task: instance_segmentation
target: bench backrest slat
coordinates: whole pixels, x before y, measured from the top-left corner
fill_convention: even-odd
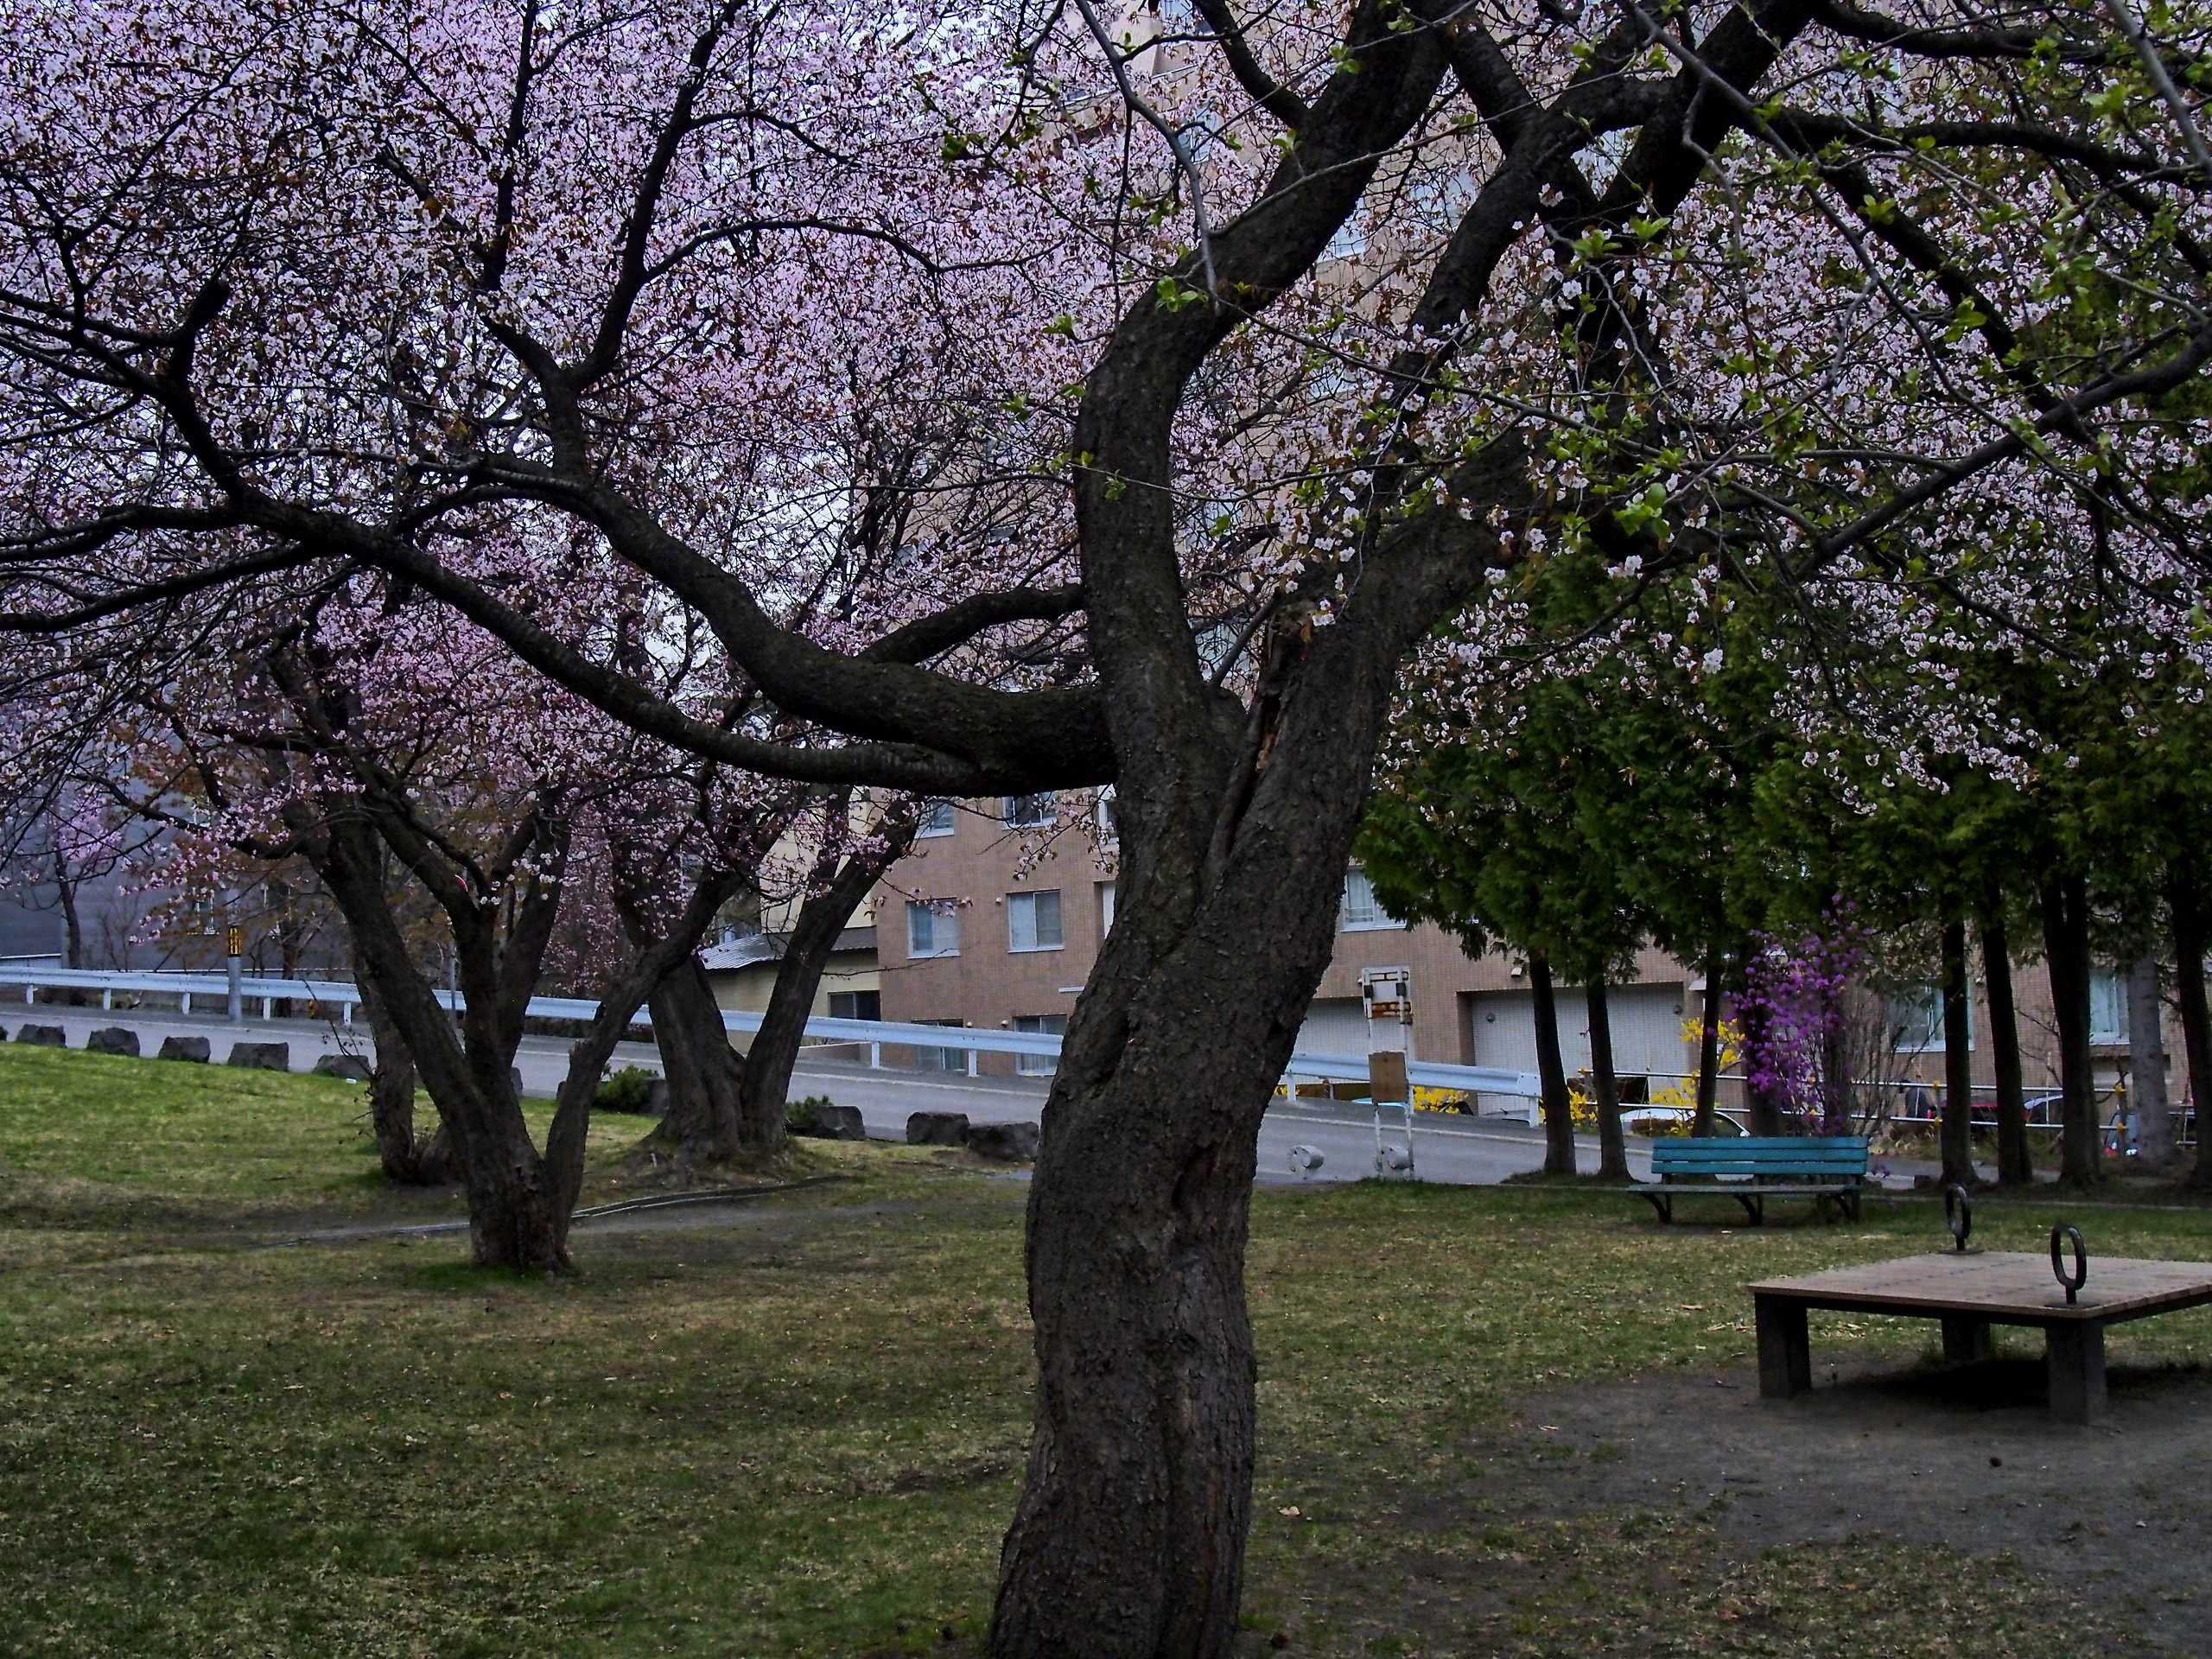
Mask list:
[[[1665,1138],[1653,1143],[1652,1165],[1654,1174],[1818,1175],[1863,1178],[1867,1169],[1868,1143],[1864,1136],[1783,1137]]]

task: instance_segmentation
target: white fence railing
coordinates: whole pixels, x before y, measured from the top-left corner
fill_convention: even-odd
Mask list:
[[[813,1016],[805,1023],[804,1035],[817,1043],[866,1046],[870,1065],[880,1066],[886,1046],[963,1055],[966,1073],[976,1076],[977,1055],[1000,1052],[1035,1060],[1057,1060],[1062,1039],[1054,1033]],[[19,986],[34,1006],[41,989],[98,992],[102,1009],[114,1010],[119,996],[176,996],[181,1012],[193,1013],[194,1002],[227,1008],[232,983],[227,975],[179,972],[106,972],[0,963],[0,990]],[[236,985],[242,1003],[258,1003],[263,1019],[272,1019],[278,1001],[308,1003],[314,1016],[351,1026],[361,997],[357,985],[346,982],[243,974]],[[1415,1060],[1408,1063],[1408,1079],[1414,1086],[1532,1101],[1540,1094],[1535,1074]],[[1292,1055],[1285,1080],[1365,1083],[1370,1074],[1366,1056],[1299,1050]],[[530,1018],[588,1021],[599,1009],[593,1000],[533,996],[525,1011]],[[722,1022],[734,1033],[755,1033],[763,1020],[759,1012],[724,1011]],[[464,1004],[458,993],[438,991],[440,1005],[454,1011]],[[648,1011],[640,1007],[631,1023],[650,1027]]]

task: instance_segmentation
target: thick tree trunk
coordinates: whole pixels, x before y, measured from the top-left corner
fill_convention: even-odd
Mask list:
[[[1607,984],[1602,975],[1592,975],[1587,986],[1588,1022],[1592,1058],[1592,1079],[1600,1145],[1599,1176],[1625,1182],[1630,1175],[1620,1117],[1620,1104],[1611,1031]]]
[[[2000,1185],[2025,1186],[2033,1180],[2033,1156],[2026,1124],[2024,1082],[2010,954],[2000,898],[1992,896],[1980,926],[1995,1079],[1998,1176]]]
[[[2155,951],[2145,951],[2129,965],[2127,987],[2131,1084],[2129,1094],[2133,1141],[2141,1167],[2163,1171],[2173,1154],[2167,1058],[2163,1042],[2164,1011],[2160,988],[2160,963]]]
[[[1249,709],[1209,685],[1192,646],[1163,491],[1084,493],[1085,579],[1110,569],[1090,605],[1091,639],[1111,672],[1108,714],[1123,766],[1117,802],[1124,893],[1096,969],[1075,1006],[1048,1104],[1028,1211],[1028,1286],[1039,1368],[1035,1425],[1023,1492],[1005,1541],[989,1648],[994,1659],[1226,1659],[1233,1647],[1252,1497],[1255,1376],[1243,1273],[1258,1132],[1334,943],[1338,899],[1400,660],[1475,579],[1467,562],[1399,546],[1363,567],[1357,601],[1322,629],[1287,607],[1272,621]],[[1083,399],[1093,450],[1124,454],[1133,389],[1101,374]],[[1165,481],[1172,391],[1142,418],[1161,446],[1132,466]],[[1116,528],[1123,501],[1147,519]],[[1139,350],[1128,359],[1153,375],[1159,363]]]
[[[917,820],[910,815],[879,825],[874,843],[867,852],[849,854],[831,871],[826,864],[817,868],[817,888],[803,905],[792,927],[761,1024],[744,1059],[744,1093],[765,1134],[772,1124],[776,1145],[781,1142],[791,1076],[803,1041],[804,1026],[840,936],[878,878],[912,846]]]
[[[1820,1119],[1818,1132],[1826,1135],[1853,1134],[1858,1122],[1846,1027],[1832,999],[1827,1010],[1821,1037]]]
[[[1722,995],[1720,984],[1721,954],[1717,946],[1708,949],[1705,976],[1705,988],[1701,1016],[1694,1112],[1692,1135],[1707,1138],[1715,1133],[1722,1009]]]
[[[454,920],[456,973],[467,1005],[457,1021],[445,1011],[413,957],[391,907],[380,845],[365,824],[352,819],[327,824],[305,804],[287,814],[353,931],[359,979],[381,994],[384,1014],[395,1027],[441,1115],[467,1197],[473,1258],[477,1264],[531,1271],[566,1268],[569,1217],[581,1173],[582,1126],[556,1118],[555,1136],[541,1158],[523,1116],[512,1070],[523,1018],[557,905],[561,842],[555,839],[504,938],[490,915],[464,906]]]
[[[2089,1036],[2091,1026],[2088,909],[2086,877],[2063,872],[2046,878],[2039,887],[2047,964],[2055,1007],[2060,1061],[2063,1139],[2059,1179],[2066,1185],[2085,1187],[2101,1183],[2104,1175]]]
[[[1574,1175],[1576,1169],[1572,1112],[1558,1033],[1555,995],[1550,964],[1542,952],[1530,952],[1528,961],[1532,987],[1536,1055],[1546,1146],[1542,1173],[1548,1175]]]
[[[394,1184],[411,1185],[442,1185],[458,1179],[451,1141],[442,1123],[430,1135],[418,1136],[415,1124],[417,1071],[405,1038],[386,1009],[383,995],[357,959],[354,976],[375,1049],[369,1092],[371,1122],[384,1173]]]
[[[782,1140],[779,1111],[772,1138],[764,1138],[747,1106],[742,1066],[731,1045],[709,982],[696,955],[688,955],[654,987],[648,998],[656,1043],[663,1062],[669,1090],[668,1113],[643,1143],[650,1149],[666,1153],[683,1164],[721,1162],[736,1157],[751,1145],[780,1146]]]
[[[1971,1147],[1972,1068],[1967,925],[1962,916],[1946,921],[1942,931],[1942,1015],[1945,1042],[1945,1084],[1939,1133],[1942,1183],[1971,1187],[1975,1181]]]
[[[2168,892],[2176,963],[2176,988],[2190,1080],[2190,1100],[2195,1113],[2196,1160],[2188,1183],[2198,1190],[2212,1190],[2212,1134],[2208,1134],[2208,1112],[2212,1112],[2212,1007],[2209,1007],[2204,965],[2209,935],[2202,891],[2193,858],[2178,859],[2168,870]]]

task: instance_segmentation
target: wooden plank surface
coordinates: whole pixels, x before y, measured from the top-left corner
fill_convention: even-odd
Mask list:
[[[1955,1313],[2035,1323],[2085,1319],[2109,1320],[2212,1302],[2212,1264],[2089,1256],[2087,1281],[2070,1306],[2045,1254],[1937,1252],[1842,1268],[1808,1275],[1758,1281],[1748,1287],[1755,1295],[1834,1307],[1936,1315]]]

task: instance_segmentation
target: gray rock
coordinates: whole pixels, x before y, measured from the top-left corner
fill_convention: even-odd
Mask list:
[[[964,1113],[917,1112],[909,1116],[906,1125],[906,1143],[912,1145],[957,1147],[965,1144],[969,1131],[969,1119]]]
[[[233,1067],[289,1071],[289,1044],[280,1042],[251,1043],[240,1041],[233,1043],[226,1064]]]
[[[89,1034],[85,1047],[87,1052],[136,1058],[141,1054],[140,1039],[135,1031],[123,1027],[107,1027],[95,1030]]]
[[[671,1103],[671,1089],[666,1078],[653,1078],[648,1085],[642,1110],[643,1115],[655,1118],[664,1118],[667,1114]]]
[[[212,1054],[210,1040],[205,1036],[169,1035],[164,1038],[158,1052],[158,1058],[164,1060],[202,1064],[210,1063]]]
[[[855,1107],[823,1103],[815,1108],[816,1122],[812,1134],[817,1138],[858,1141],[867,1140],[867,1132],[861,1111]]]
[[[511,1082],[514,1094],[518,1100],[524,1095],[524,1085],[522,1074],[518,1066],[510,1066]]]
[[[1011,1162],[1034,1162],[1039,1148],[1039,1124],[1026,1122],[978,1125],[969,1130],[966,1143],[969,1150],[986,1159]]]
[[[67,1047],[64,1028],[55,1026],[26,1024],[18,1028],[16,1038],[18,1043],[59,1047]]]
[[[372,1069],[365,1061],[357,1056],[344,1054],[319,1056],[312,1069],[313,1075],[334,1077],[365,1084],[372,1081]]]

